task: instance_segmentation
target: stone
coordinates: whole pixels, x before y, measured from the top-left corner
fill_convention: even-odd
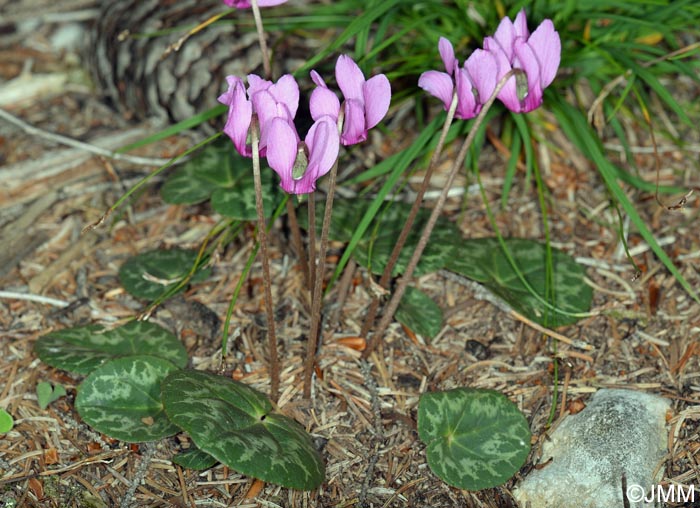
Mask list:
[[[584,410],[577,414],[568,416],[544,442],[540,463],[542,467],[531,472],[513,492],[521,508],[548,508],[607,508],[616,507],[645,508],[655,506],[640,499],[640,491],[651,493],[652,486],[660,481],[663,469],[659,466],[667,451],[666,415],[670,405],[668,400],[658,396],[630,390],[614,389],[601,389],[593,395]],[[629,504],[623,504],[623,474],[625,479]]]

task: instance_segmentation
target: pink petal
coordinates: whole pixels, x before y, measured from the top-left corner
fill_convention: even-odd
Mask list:
[[[528,44],[532,49],[540,65],[540,75],[542,88],[546,88],[553,80],[556,75],[560,63],[561,53],[561,41],[558,33],[554,28],[552,21],[547,19],[543,21],[533,33],[527,41]]]
[[[279,79],[275,84],[271,86],[269,90],[277,102],[285,104],[291,115],[294,119],[298,108],[299,98],[299,88],[297,83],[293,76],[289,74],[286,74]]]
[[[346,100],[354,100],[363,101],[363,85],[365,82],[365,77],[358,65],[347,55],[341,55],[337,61],[335,70],[336,80]]]
[[[504,17],[499,24],[494,34],[493,38],[503,50],[509,61],[512,61],[513,53],[513,46],[516,36],[516,29],[512,22],[508,17]],[[493,49],[491,48],[487,48],[486,39],[484,43],[484,49]]]
[[[526,13],[524,8],[522,8],[517,15],[513,24],[514,30],[514,34],[516,38],[522,38],[527,39],[530,34],[527,25]]]
[[[365,119],[364,106],[361,102],[350,99],[345,101],[344,118],[343,130],[340,138],[342,144],[346,146],[355,144],[366,140],[367,136],[367,131],[365,127]]]
[[[274,118],[269,125],[268,135],[267,160],[269,165],[279,176],[281,180],[281,187],[287,191],[293,188],[293,183],[292,174],[294,163],[296,159],[298,143],[297,142],[298,136],[292,127],[285,120],[278,118]]]
[[[333,91],[325,87],[319,86],[314,89],[311,95],[309,103],[311,116],[314,121],[318,120],[323,116],[329,115],[337,121],[340,110],[340,103],[338,98]]]
[[[327,86],[325,82],[321,76],[314,70],[313,69],[310,73],[310,75],[312,80],[317,86],[327,88]]]
[[[315,122],[310,129],[305,139],[305,143],[309,149],[309,157],[307,170],[302,178],[295,182],[296,186],[295,193],[305,193],[312,192],[316,187],[315,182],[330,171],[338,156],[340,139],[335,122],[331,117],[324,117]]]
[[[230,7],[243,8],[250,8],[251,4],[250,0],[222,0],[224,4]],[[266,7],[278,5],[284,3],[289,0],[258,0],[258,7]]]
[[[438,45],[439,52],[448,74],[452,75],[457,64],[457,62],[455,58],[454,49],[450,41],[444,37],[440,37]]]
[[[432,70],[422,73],[418,82],[418,86],[423,89],[431,95],[441,100],[444,104],[445,110],[449,109],[452,99],[454,88],[454,84],[452,79],[448,74],[441,72]]]
[[[472,90],[472,84],[466,70],[462,68],[458,68],[455,73],[456,89],[457,90],[458,102],[457,109],[455,113],[455,118],[466,119],[474,118],[479,111],[481,107],[477,102],[473,91]]]
[[[267,90],[262,90],[252,95],[251,100],[255,113],[257,116],[261,130],[264,130],[265,126],[274,118],[278,116],[278,105],[271,93]]]
[[[516,42],[515,51],[518,62],[526,74],[527,88],[525,93],[517,87],[516,90],[521,107],[520,112],[525,113],[537,108],[542,104],[542,99],[543,89],[540,78],[541,74],[541,69],[537,57],[529,44],[521,40]],[[516,88],[518,79],[523,80],[516,77]]]
[[[252,117],[252,105],[246,98],[244,85],[242,80],[234,76],[228,76],[229,89],[226,93],[219,97],[219,101],[229,106],[227,121],[223,130],[232,140],[236,149],[241,155],[250,157],[252,154],[251,148],[246,143]]]
[[[476,49],[466,61],[464,66],[468,73],[474,87],[477,91],[479,104],[484,104],[489,98],[493,92],[498,82],[498,65],[495,57],[491,52],[479,49]]]
[[[257,75],[253,74],[247,75],[248,89],[248,93],[250,98],[256,93],[260,91],[268,90],[272,86],[272,82],[264,79]]]
[[[384,117],[388,110],[391,99],[391,88],[388,78],[383,74],[379,74],[369,79],[363,86],[363,91],[365,106],[365,113],[366,129],[370,129],[377,125]]]

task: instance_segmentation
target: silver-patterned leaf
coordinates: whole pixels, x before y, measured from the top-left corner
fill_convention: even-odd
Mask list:
[[[426,393],[420,397],[418,412],[418,431],[420,439],[428,446],[426,452],[429,466],[434,473],[448,484],[465,490],[479,490],[502,485],[522,467],[530,451],[530,432],[527,420],[514,404],[502,394],[493,390],[458,388],[450,391]]]
[[[138,442],[153,441],[177,433],[179,429],[169,421],[164,411],[160,396],[162,380],[170,373],[179,369],[176,365],[164,359],[151,356],[130,356],[110,361],[93,371],[79,386],[75,404],[76,408],[83,420],[96,430],[114,438],[128,442]]]

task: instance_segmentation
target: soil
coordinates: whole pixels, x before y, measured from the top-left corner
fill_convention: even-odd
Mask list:
[[[303,273],[281,224],[271,232],[273,294],[282,364],[279,410],[300,422],[315,439],[327,466],[326,480],[316,492],[298,492],[267,484],[262,486],[220,464],[203,472],[182,469],[169,459],[191,445],[184,433],[153,443],[130,445],[99,434],[82,422],[73,405],[80,378],[43,364],[32,351],[35,340],[49,331],[90,323],[114,323],[141,313],[146,305],[123,291],[116,273],[129,256],[160,247],[198,248],[218,218],[208,205],[170,206],[157,193],[163,177],[154,178],[148,190],[110,216],[101,226],[84,233],[129,188],[156,166],[111,159],[58,143],[47,132],[113,149],[140,139],[158,129],[147,122],[134,123],[105,104],[83,76],[76,48],[57,49],[52,35],[67,23],[47,16],[30,32],[14,31],[28,11],[11,11],[0,23],[0,107],[36,130],[0,120],[0,288],[0,405],[14,417],[15,428],[0,438],[0,505],[36,507],[135,506],[347,507],[351,506],[514,507],[509,489],[537,463],[539,449],[551,426],[584,406],[589,395],[604,386],[640,390],[669,398],[673,411],[668,417],[669,449],[662,467],[664,482],[692,485],[700,483],[700,343],[700,306],[672,277],[626,220],[625,234],[641,274],[627,261],[617,234],[617,216],[595,167],[567,141],[544,109],[539,112],[551,127],[548,142],[536,144],[550,198],[547,210],[553,244],[587,266],[587,282],[595,289],[591,316],[557,332],[594,346],[585,354],[563,343],[558,344],[559,380],[553,375],[554,341],[484,298],[484,289],[434,272],[415,281],[439,302],[447,317],[439,335],[429,342],[395,322],[390,326],[380,348],[367,360],[339,339],[358,335],[372,293],[367,271],[357,267],[343,308],[334,306],[338,293],[329,295],[324,313],[338,318],[326,326],[311,400],[302,397],[302,374],[309,317]],[[419,394],[459,386],[498,389],[525,413],[533,433],[532,454],[519,474],[504,486],[479,492],[460,491],[445,484],[430,471],[415,427]],[[189,288],[182,298],[159,308],[151,318],[179,335],[187,348],[193,367],[235,377],[267,393],[269,385],[261,269],[258,259],[234,310],[231,349],[222,362],[221,325],[232,293],[253,245],[253,229],[248,227],[235,241],[217,250],[210,278]],[[543,239],[542,218],[533,185],[520,170],[506,207],[498,209],[509,152],[493,127],[479,163],[485,188],[504,236]],[[691,287],[700,288],[700,238],[697,233],[699,196],[691,193],[684,206],[673,211],[659,205],[652,194],[627,188],[628,195]],[[659,182],[698,189],[698,131],[684,131],[658,107],[655,114],[661,129],[686,141],[682,148],[657,135],[661,160]],[[403,108],[394,108],[386,122],[396,136],[381,137],[375,132],[354,163],[361,169],[405,146],[414,127]],[[450,199],[446,213],[466,237],[494,236],[482,201],[473,189]],[[646,125],[631,114],[623,118],[640,177],[653,183],[658,175]],[[136,150],[132,155],[165,160],[192,146],[192,136],[181,134]],[[43,410],[37,405],[36,386],[41,380],[63,385],[69,394]],[[612,133],[602,131],[609,157],[626,169],[633,170]],[[696,88],[679,81],[678,94],[688,97],[689,114],[700,122]],[[449,149],[431,184],[438,191],[453,154]],[[94,2],[77,1],[66,11],[94,16]],[[343,246],[332,243],[328,261],[328,277]],[[422,175],[418,170],[409,183],[416,189]],[[454,188],[471,189],[464,176]],[[26,299],[27,295],[48,297],[45,301]],[[674,205],[680,196],[661,198]],[[9,9],[10,3],[0,0],[0,10]]]

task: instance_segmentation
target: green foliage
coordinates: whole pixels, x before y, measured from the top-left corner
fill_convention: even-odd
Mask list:
[[[196,470],[205,470],[213,466],[218,462],[215,458],[205,452],[196,448],[192,448],[172,457],[172,462],[179,465],[184,468]]]
[[[185,288],[186,281],[196,283],[209,277],[210,269],[206,268],[201,268],[202,260],[197,264],[197,251],[174,248],[167,250],[158,249],[140,254],[128,259],[121,267],[119,271],[119,279],[125,289],[135,297],[150,300],[154,300],[165,295],[171,295]],[[188,279],[191,272],[192,276]]]
[[[75,403],[77,411],[90,426],[103,433],[126,442],[140,442],[157,440],[176,433],[179,429],[169,421],[164,412],[160,394],[161,381],[171,372],[179,370],[175,364],[158,357],[142,355],[121,358],[110,361],[92,371],[80,385]]]
[[[451,245],[452,255],[447,257],[445,268],[482,284],[527,317],[541,324],[554,327],[572,324],[590,309],[592,298],[592,289],[584,282],[585,270],[568,255],[556,249],[552,249],[552,280],[547,283],[547,246],[534,241],[522,239],[504,239],[505,245],[515,261],[515,267],[510,263],[497,238],[459,240]],[[530,288],[523,283],[522,276]]]
[[[62,385],[58,384],[54,386],[45,381],[40,381],[37,385],[36,391],[38,404],[41,409],[44,410],[48,407],[48,405],[57,400],[57,399],[66,395],[66,390]]]
[[[225,216],[240,220],[253,221],[257,219],[252,164],[251,159],[240,156],[227,138],[224,142],[208,145],[167,178],[160,193],[166,202],[173,204],[194,204],[210,199],[213,209]],[[270,217],[281,197],[281,192],[276,184],[273,171],[264,166],[261,170],[261,178],[263,189],[263,200],[266,217]]]
[[[80,374],[88,374],[105,362],[118,357],[142,354],[156,356],[169,361],[180,367],[187,365],[187,353],[180,341],[174,335],[154,323],[134,320],[123,325],[109,330],[96,325],[82,326],[51,332],[39,338],[35,344],[35,351],[41,360],[54,367]]]
[[[265,396],[244,384],[219,376],[197,371],[176,371],[166,378],[163,383],[162,397],[168,417],[177,425],[188,433],[198,448],[234,470],[259,479],[295,489],[308,490],[316,488],[324,479],[324,468],[322,460],[304,429],[292,419],[272,411],[272,405]]]
[[[404,325],[414,332],[428,338],[434,338],[440,331],[442,327],[443,315],[442,311],[438,305],[428,295],[417,289],[409,286],[403,296],[395,314],[395,319]]]
[[[0,434],[4,434],[8,432],[12,429],[14,425],[14,421],[11,415],[4,409],[0,408]]]
[[[432,471],[445,482],[458,488],[469,490],[479,490],[502,485],[522,467],[529,454],[531,434],[527,420],[514,404],[499,392],[481,389],[457,388],[450,391],[425,393],[420,398],[418,410],[418,431],[420,439],[425,443],[428,463]]]

